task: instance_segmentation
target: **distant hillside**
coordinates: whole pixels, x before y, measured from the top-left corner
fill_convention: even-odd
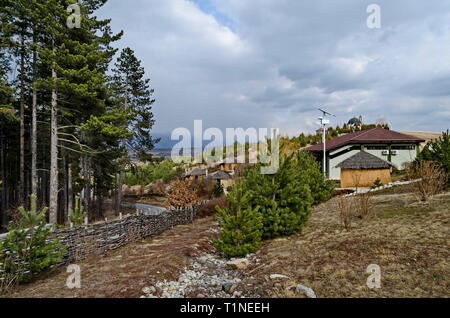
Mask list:
[[[442,136],[442,133],[430,132],[402,132],[402,133],[414,136],[420,138],[425,139],[427,142],[431,140],[437,139]]]

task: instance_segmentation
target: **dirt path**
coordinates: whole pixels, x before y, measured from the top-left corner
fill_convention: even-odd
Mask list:
[[[142,288],[156,282],[156,277],[160,280],[176,280],[190,258],[208,252],[213,248],[209,244],[213,222],[211,218],[197,220],[194,224],[179,226],[162,234],[108,253],[102,256],[95,256],[87,260],[77,262],[81,269],[82,288],[71,290],[65,286],[68,275],[63,267],[56,272],[49,274],[47,278],[42,279],[22,287],[11,297],[40,297],[44,298],[65,297],[113,298],[122,297],[139,297],[142,293]]]

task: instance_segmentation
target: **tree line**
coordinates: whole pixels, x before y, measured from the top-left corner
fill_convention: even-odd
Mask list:
[[[73,208],[75,197],[79,195],[83,205],[91,218],[102,217],[104,197],[114,194],[117,212],[122,198],[123,171],[129,160],[128,152],[132,152],[144,161],[152,160],[149,152],[157,141],[150,136],[154,120],[152,112],[153,90],[142,66],[131,48],[126,48],[119,52],[113,45],[122,38],[124,32],[114,33],[111,28],[109,19],[99,19],[95,14],[108,0],[84,0],[78,1],[82,19],[77,27],[69,27],[67,22],[72,13],[66,8],[77,1],[70,0],[0,0],[0,210],[0,225],[5,227],[9,220],[9,212],[26,203],[30,195],[36,195],[40,206],[48,206],[48,222],[53,223],[65,223]]]

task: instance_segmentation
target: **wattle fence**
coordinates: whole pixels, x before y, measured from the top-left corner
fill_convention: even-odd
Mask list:
[[[51,238],[58,238],[67,249],[67,253],[64,256],[62,263],[66,263],[75,261],[86,258],[92,255],[102,254],[108,251],[122,247],[130,243],[163,233],[163,232],[176,226],[192,223],[194,220],[197,212],[205,202],[202,202],[193,207],[184,209],[162,210],[157,213],[153,211],[148,213],[144,210],[138,210],[138,213],[126,215],[121,219],[57,230],[52,233]],[[6,237],[6,233],[2,236]]]

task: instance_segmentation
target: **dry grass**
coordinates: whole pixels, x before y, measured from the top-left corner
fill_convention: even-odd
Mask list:
[[[450,238],[449,229],[450,192],[434,196],[426,202],[420,202],[402,186],[370,197],[373,208],[368,217],[352,219],[352,227],[347,231],[342,228],[336,206],[337,197],[315,208],[303,233],[290,237],[264,242],[262,249],[253,258],[251,265],[241,273],[244,278],[237,287],[246,297],[302,297],[289,288],[299,283],[312,288],[318,297],[450,297]],[[102,256],[94,257],[79,263],[82,269],[82,290],[69,290],[64,286],[67,275],[63,269],[29,285],[20,287],[13,297],[139,297],[142,288],[161,280],[176,280],[190,258],[214,251],[210,245],[211,227],[215,226],[211,218],[197,220],[195,224],[177,227],[151,239],[140,241]],[[369,264],[378,264],[381,268],[381,289],[369,289],[366,285],[367,277],[366,270]],[[268,277],[274,273],[287,275],[290,279],[286,281],[273,281]]]
[[[19,280],[20,279],[20,275],[16,273],[6,273],[3,268],[3,264],[0,263],[0,296],[12,293],[13,292],[17,289]]]
[[[421,181],[417,182],[411,184],[411,188],[416,195],[418,199],[422,201],[426,201],[432,196],[437,194],[445,188],[446,183],[448,179],[448,176],[446,172],[438,163],[430,161],[423,161],[411,165],[406,169],[410,179],[421,179]]]
[[[293,237],[266,242],[259,256],[261,264],[251,267],[249,271],[259,279],[261,296],[274,297],[284,296],[295,297],[284,285],[276,286],[273,282],[262,278],[274,273],[284,274],[291,278],[290,284],[295,283],[311,287],[319,297],[449,297],[450,283],[450,249],[448,228],[450,205],[450,193],[438,195],[425,203],[417,201],[412,193],[405,194],[381,195],[373,197],[374,209],[372,216],[355,223],[350,231],[342,230],[338,214],[335,210],[337,197],[325,204],[317,207],[303,233]],[[369,289],[366,285],[367,276],[366,269],[369,264],[379,264],[382,272],[381,289]]]
[[[335,203],[333,207],[337,213],[341,224],[346,230],[350,230],[352,226],[352,222],[356,220],[361,220],[371,215],[373,208],[373,204],[372,193],[368,192],[352,196],[347,196],[343,195],[338,197],[334,200]]]
[[[374,207],[373,200],[373,196],[371,192],[366,192],[355,196],[356,204],[355,212],[355,216],[360,219],[363,219],[370,216],[372,212]]]
[[[176,280],[186,265],[188,259],[205,252],[211,252],[212,248],[209,242],[211,233],[210,232],[213,222],[212,218],[198,219],[195,224],[178,226],[162,234],[149,239],[138,241],[125,247],[83,260],[79,260],[77,264],[81,266],[81,280],[82,288],[70,290],[65,285],[68,274],[65,267],[60,268],[51,273],[47,273],[32,283],[18,287],[17,291],[9,297],[66,298],[78,297],[96,298],[139,297],[143,287],[155,284],[159,280]]]
[[[348,230],[351,228],[351,224],[354,216],[354,212],[355,198],[353,197],[340,196],[335,200],[336,204],[336,208],[339,218],[340,222],[345,229]]]

